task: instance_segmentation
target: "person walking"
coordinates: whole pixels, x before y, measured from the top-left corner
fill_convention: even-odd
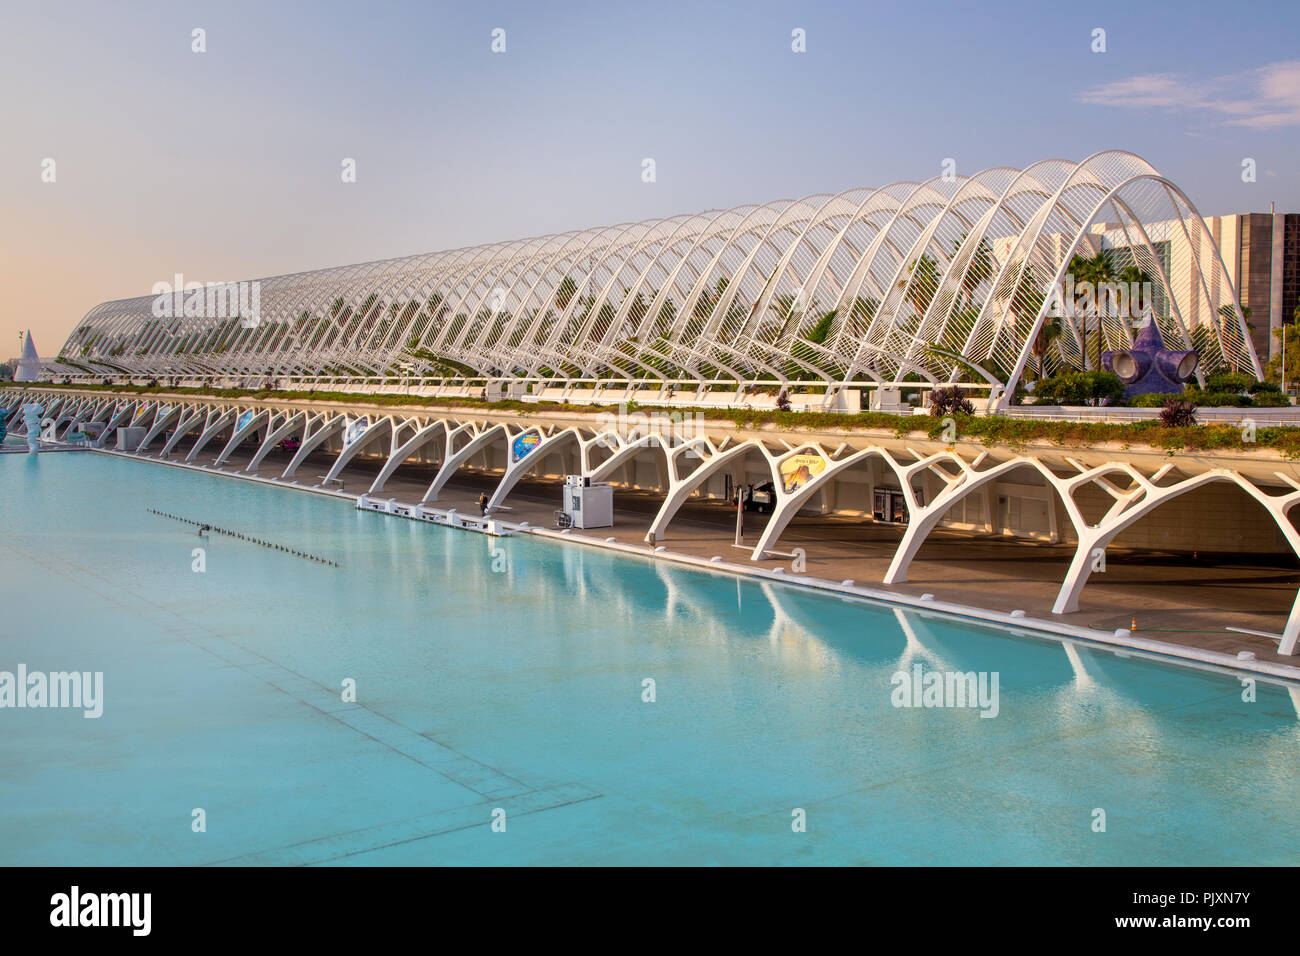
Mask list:
[[[485,517],[487,513],[488,497],[485,492],[481,492],[478,498],[478,503],[481,511],[481,515]]]

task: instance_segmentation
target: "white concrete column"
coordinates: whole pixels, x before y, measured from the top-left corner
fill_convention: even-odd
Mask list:
[[[472,437],[470,441],[455,453],[450,452],[456,435],[473,427],[467,423],[448,433],[448,453],[420,503],[427,504],[434,502],[441,490],[456,471],[473,455],[493,441],[508,439],[505,424],[492,425]]]
[[[299,412],[289,416],[280,425],[268,428],[268,433],[246,467],[245,473],[256,473],[262,461],[277,444],[286,437],[296,428],[305,426],[306,418],[306,412]]]
[[[182,417],[170,438],[166,440],[163,447],[159,453],[159,458],[166,458],[183,437],[187,435],[205,419],[205,413],[203,408],[193,409],[188,415]],[[111,429],[111,425],[105,428],[104,435],[107,435]]]
[[[440,420],[417,431],[415,435],[391,453],[388,459],[368,490],[368,494],[378,494],[397,468],[423,446],[436,437],[440,431],[445,432],[447,427],[446,420]]]
[[[265,409],[256,413],[252,419],[241,428],[235,429],[227,443],[214,461],[214,466],[221,466],[236,447],[251,434],[255,433],[263,423],[269,422],[270,416],[270,409]]]
[[[330,436],[342,430],[346,419],[339,415],[327,421],[322,422],[311,435],[304,434],[304,439],[299,448],[281,476],[282,481],[291,479],[302,462],[321,444]]]
[[[209,424],[200,435],[198,440],[184,460],[188,463],[194,461],[198,454],[202,450],[221,428],[234,421],[238,410],[232,409],[218,414],[209,420]]]
[[[394,426],[392,416],[387,416],[367,427],[356,440],[342,448],[328,471],[321,481],[323,486],[336,479],[338,475],[351,459],[383,432],[392,430]]]

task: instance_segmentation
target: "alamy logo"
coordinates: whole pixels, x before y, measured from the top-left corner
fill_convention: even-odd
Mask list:
[[[1064,276],[1064,284],[1053,287],[1049,314],[1069,318],[1105,315],[1127,320],[1132,324],[1141,321],[1154,308],[1154,287],[1150,281],[1130,282],[1101,282],[1081,281],[1076,283],[1073,273]]]
[[[60,708],[83,709],[85,718],[99,718],[103,711],[103,672],[28,672],[26,664],[19,664],[16,672],[0,671],[0,708]]]
[[[155,297],[151,313],[157,318],[237,318],[242,328],[256,328],[260,323],[260,281],[216,282],[186,282],[182,274],[176,274],[172,283],[162,281],[154,284],[151,290]]]
[[[131,927],[135,936],[149,936],[151,929],[151,893],[82,893],[77,885],[73,885],[68,893],[56,893],[51,898],[50,924],[55,927]]]
[[[620,403],[617,413],[603,411],[597,414],[596,421],[599,434],[598,444],[611,450],[618,450],[621,446],[644,440],[648,446],[670,448],[689,443],[703,435],[704,414],[698,412],[690,413],[674,411],[668,412],[653,411],[648,414],[640,411],[629,411],[626,403]]]
[[[921,663],[915,663],[910,672],[901,670],[894,673],[890,679],[894,689],[891,693],[891,704],[897,708],[967,708],[980,709],[980,718],[993,718],[999,714],[999,672],[959,672],[935,670],[926,671]]]

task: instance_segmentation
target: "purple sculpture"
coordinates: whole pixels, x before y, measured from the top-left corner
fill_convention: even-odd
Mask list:
[[[1194,350],[1171,350],[1166,347],[1155,322],[1149,318],[1137,336],[1131,349],[1103,352],[1101,358],[1102,368],[1115,373],[1125,386],[1125,398],[1145,394],[1172,394],[1181,393],[1186,382],[1192,378],[1198,368],[1198,356]]]

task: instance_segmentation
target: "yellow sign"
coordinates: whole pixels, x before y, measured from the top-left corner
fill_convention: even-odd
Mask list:
[[[780,466],[783,493],[789,494],[804,486],[810,480],[824,470],[827,462],[819,455],[805,454],[791,456],[783,461]]]

